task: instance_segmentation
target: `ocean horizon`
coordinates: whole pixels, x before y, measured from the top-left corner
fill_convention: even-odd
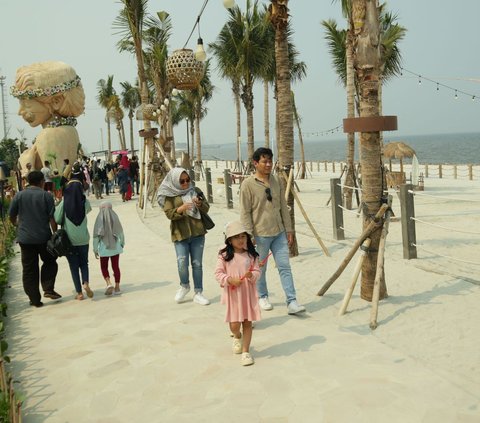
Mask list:
[[[480,133],[461,133],[439,134],[394,136],[389,133],[384,133],[384,144],[393,141],[403,141],[415,150],[419,163],[440,164],[480,164]],[[310,139],[304,140],[306,161],[346,161],[347,144],[346,135],[342,138],[332,139],[322,138],[314,140]],[[202,144],[202,160],[236,160],[236,147],[233,142],[222,144]],[[296,161],[300,159],[299,139],[295,138],[295,147],[294,156]],[[247,157],[247,151],[246,140],[241,145],[242,160]],[[263,139],[255,142],[255,148],[263,146]],[[357,137],[355,159],[358,160],[358,139]],[[183,143],[178,143],[178,149]],[[275,146],[270,147],[275,151]]]

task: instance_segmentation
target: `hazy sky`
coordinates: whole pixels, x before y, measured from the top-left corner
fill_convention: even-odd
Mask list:
[[[389,9],[398,15],[399,23],[408,29],[406,38],[400,45],[404,67],[413,72],[470,94],[466,96],[460,93],[455,101],[455,92],[442,87],[437,92],[436,85],[425,80],[419,85],[418,78],[405,73],[387,84],[383,92],[384,115],[398,115],[399,131],[387,134],[387,138],[399,138],[403,135],[467,132],[479,132],[480,98],[480,27],[478,23],[480,0],[439,1],[435,0],[402,0],[388,2]],[[135,82],[136,64],[133,56],[116,51],[116,43],[119,38],[111,26],[122,5],[115,0],[0,0],[0,14],[2,21],[0,28],[0,74],[6,77],[6,101],[8,109],[9,137],[17,137],[19,129],[24,129],[30,143],[40,128],[31,128],[17,115],[18,101],[9,95],[9,88],[14,82],[16,70],[19,66],[46,60],[61,60],[73,66],[81,78],[86,94],[86,114],[79,117],[77,126],[82,144],[90,151],[102,149],[101,130],[106,147],[105,111],[95,103],[97,81],[114,74],[114,85],[119,93],[121,81]],[[341,27],[345,26],[338,3],[327,0],[290,0],[291,19],[295,33],[293,40],[301,54],[300,59],[307,63],[307,78],[293,86],[298,110],[302,118],[302,129],[310,140],[339,139],[341,132],[319,138],[312,134],[339,126],[346,114],[345,91],[333,72],[320,21],[335,18]],[[208,104],[209,111],[201,126],[202,142],[206,144],[219,144],[235,142],[235,113],[229,84],[219,79],[214,69],[211,77],[216,88],[213,99]],[[151,14],[164,9],[171,15],[173,26],[170,51],[183,47],[199,13],[204,0],[151,0],[148,7]],[[205,45],[214,41],[227,16],[221,0],[210,0],[201,18],[201,33]],[[260,146],[263,142],[263,89],[258,82],[255,91],[255,138]],[[181,123],[174,131],[178,143],[186,140],[186,125]],[[242,140],[246,139],[246,117],[242,111]],[[197,36],[195,32],[187,47],[194,49]],[[113,132],[113,148],[118,148],[118,136]],[[236,0],[242,9],[246,0]],[[274,118],[271,122],[273,135]],[[478,98],[472,102],[472,95]],[[258,2],[268,4],[267,0]]]

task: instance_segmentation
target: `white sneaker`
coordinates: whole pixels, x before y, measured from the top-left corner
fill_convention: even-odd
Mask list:
[[[179,303],[183,302],[184,299],[187,294],[190,290],[190,287],[186,288],[182,286],[178,289],[178,290],[175,296],[175,300],[178,304]]]
[[[232,351],[234,354],[238,354],[242,353],[242,339],[240,338],[235,338],[234,336],[232,344]]]
[[[112,284],[108,284],[105,290],[105,295],[110,296],[111,296],[114,290],[114,286]]]
[[[210,301],[206,298],[204,297],[202,293],[196,293],[193,298],[193,301],[198,304],[203,305],[209,305],[210,303]]]
[[[288,314],[293,315],[300,313],[302,313],[306,311],[305,307],[303,305],[299,305],[295,299],[288,304]]]
[[[247,366],[252,365],[254,364],[254,360],[252,356],[248,352],[244,352],[242,353],[241,362],[242,366]]]
[[[269,301],[268,297],[263,297],[259,299],[259,304],[262,309],[266,311],[269,311],[273,309],[273,308],[272,304]]]

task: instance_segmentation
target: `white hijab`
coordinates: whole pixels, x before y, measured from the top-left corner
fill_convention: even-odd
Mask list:
[[[174,197],[181,196],[183,203],[192,202],[193,197],[196,197],[196,192],[192,183],[190,181],[189,187],[183,190],[180,183],[180,176],[185,172],[188,176],[188,172],[183,168],[178,167],[171,169],[162,182],[157,192],[157,200],[159,205],[163,208],[165,204],[166,197]],[[198,219],[202,218],[198,209],[195,205],[192,209],[187,211],[187,214],[194,218]]]
[[[94,227],[94,236],[101,238],[107,249],[115,250],[117,237],[123,233],[123,228],[116,213],[112,209],[112,203],[105,201],[100,204],[99,214],[96,219]]]

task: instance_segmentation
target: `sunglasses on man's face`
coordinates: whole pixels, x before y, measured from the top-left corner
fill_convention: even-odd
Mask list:
[[[190,178],[185,178],[187,179],[181,179],[179,180],[180,184],[189,183],[190,183]]]
[[[267,198],[267,200],[271,202],[272,201],[272,197],[271,190],[270,188],[266,188],[265,191]]]

